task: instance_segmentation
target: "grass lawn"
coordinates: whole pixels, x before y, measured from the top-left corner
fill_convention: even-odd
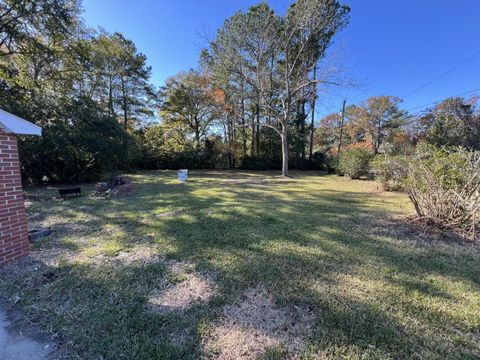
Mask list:
[[[403,220],[412,210],[405,194],[380,192],[375,182],[355,181],[314,172],[294,173],[291,179],[276,177],[274,172],[253,172],[191,171],[188,183],[178,183],[174,171],[156,171],[132,175],[138,192],[132,197],[108,199],[84,197],[67,201],[35,201],[27,208],[31,224],[53,227],[53,235],[35,244],[30,258],[0,270],[0,297],[22,313],[26,322],[36,324],[54,335],[62,346],[62,354],[84,359],[256,359],[302,358],[312,359],[480,359],[480,246],[443,240],[423,233]]]

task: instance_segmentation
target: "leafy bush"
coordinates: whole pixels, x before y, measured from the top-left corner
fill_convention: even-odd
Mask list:
[[[338,168],[338,158],[335,156],[330,155],[332,154],[327,153],[325,157],[325,167],[329,174],[335,173],[337,168]]]
[[[319,151],[317,151],[312,154],[312,159],[306,159],[302,160],[301,158],[293,162],[295,163],[288,165],[292,168],[294,168],[302,170],[321,170],[325,169],[325,166],[326,158],[325,154]]]
[[[369,150],[362,148],[355,148],[344,151],[340,154],[338,162],[338,168],[339,172],[344,174],[348,176],[352,179],[357,179],[363,176],[367,176],[369,172],[370,168],[370,163],[372,159],[373,155]]]
[[[114,119],[103,114],[97,105],[92,101],[83,99],[79,101],[72,101],[64,105],[65,113],[61,113],[58,118],[53,118],[47,123],[39,123],[43,126],[42,137],[19,137],[19,145],[22,162],[21,166],[23,179],[27,183],[36,183],[44,181],[55,183],[85,181],[91,181],[104,178],[106,175],[128,167],[132,139],[122,124]]]
[[[141,144],[142,157],[138,164],[141,169],[177,169],[181,168],[196,169],[203,169],[224,168],[226,163],[226,153],[222,139],[213,135],[203,139],[197,144],[190,140],[179,137],[177,131],[162,124],[147,127],[138,132],[137,137],[137,142]]]
[[[406,182],[406,187],[409,197],[413,203],[418,216],[442,227],[453,229],[471,238],[479,238],[477,222],[480,218],[480,152],[471,152],[461,147],[449,149],[444,148],[440,149],[430,145],[419,146],[415,156],[410,163],[408,178]]]
[[[404,182],[408,175],[408,169],[409,157],[405,156],[398,156],[378,155],[372,163],[372,167],[374,170],[376,179],[380,181],[384,190],[388,191],[393,190],[402,190],[404,187]]]
[[[266,154],[262,155],[248,155],[239,159],[238,168],[248,170],[272,170],[281,169],[282,166],[280,157],[272,157]],[[326,166],[326,162],[325,155],[320,152],[314,152],[312,159],[307,159],[303,160],[294,158],[289,161],[289,169],[310,170],[323,170]]]
[[[271,159],[266,156],[250,156],[248,155],[240,159],[238,167],[245,170],[254,170],[277,169],[281,169],[281,163],[279,159]]]
[[[343,145],[341,149],[341,152],[347,152],[354,149],[361,149],[369,151],[371,153],[373,153],[373,149],[374,149],[372,142],[368,141],[361,141],[357,142]],[[328,152],[330,155],[336,158],[338,154],[338,147],[332,147]]]

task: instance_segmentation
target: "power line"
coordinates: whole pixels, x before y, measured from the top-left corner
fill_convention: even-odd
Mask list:
[[[444,77],[460,67],[467,63],[475,58],[480,55],[480,51],[458,64],[454,66],[438,76],[424,84],[412,91],[403,96],[403,100],[404,99],[418,92],[436,81]]]
[[[472,93],[480,91],[480,87],[476,89],[470,90],[456,95],[450,96],[449,97],[434,101],[423,105],[414,107],[406,110],[406,111],[410,112],[410,111],[422,108],[424,108],[433,104],[435,104],[441,101],[448,99],[448,98],[457,97],[463,96]]]
[[[480,88],[468,91],[439,100],[420,106],[419,106],[405,110],[408,112],[420,108],[424,108],[430,105],[438,103],[452,97],[458,97],[472,93],[479,91],[480,91]],[[404,126],[407,126],[416,123],[419,119],[415,117],[410,120],[405,122]],[[419,111],[411,115],[415,115],[419,113],[421,111]]]

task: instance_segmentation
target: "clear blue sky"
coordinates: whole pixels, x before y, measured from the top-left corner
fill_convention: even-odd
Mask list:
[[[405,99],[402,108],[409,109],[422,106],[443,98],[480,88],[480,1],[470,0],[348,0],[343,2],[351,6],[351,22],[335,39],[335,48],[339,49],[343,64],[346,68],[348,76],[358,82],[359,88],[334,89],[335,94],[321,100],[320,115],[340,109],[343,96],[347,98],[347,103],[356,103],[374,95],[393,95],[402,97],[477,54],[474,58],[452,71],[447,75]],[[244,10],[260,1],[242,0],[83,0],[84,14],[87,25],[95,28],[100,26],[111,32],[118,31],[134,41],[140,51],[147,55],[149,64],[153,70],[153,82],[158,86],[162,85],[165,79],[177,72],[197,66],[199,52],[203,45],[202,34],[213,34],[223,21],[238,10]],[[286,0],[269,0],[269,4],[280,13],[284,13],[292,1]]]

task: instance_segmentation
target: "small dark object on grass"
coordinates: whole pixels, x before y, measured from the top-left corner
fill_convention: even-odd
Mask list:
[[[28,231],[29,235],[29,241],[32,242],[33,242],[44,237],[50,236],[52,232],[50,229],[40,228],[38,229],[33,229]]]
[[[53,271],[48,271],[42,274],[43,281],[41,281],[45,284],[49,284],[51,283],[58,278],[59,274],[57,272]]]
[[[58,189],[58,190],[60,197],[64,199],[65,200],[67,196],[71,195],[76,197],[80,197],[81,195],[81,187],[73,187],[71,188],[62,188]]]

